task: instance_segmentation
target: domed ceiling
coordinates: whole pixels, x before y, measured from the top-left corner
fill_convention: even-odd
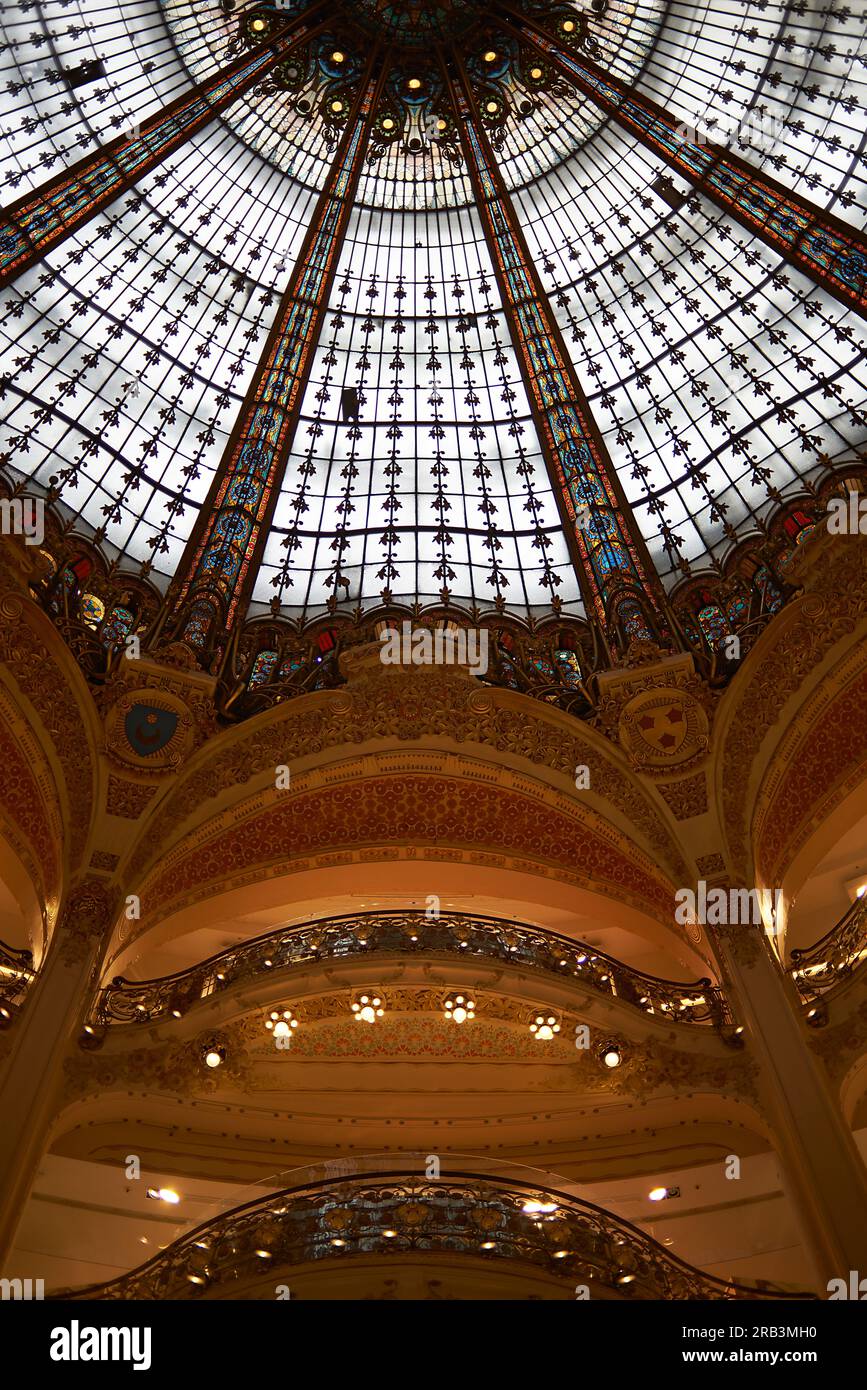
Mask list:
[[[375,606],[385,585],[397,600],[433,602],[446,583],[457,601],[544,615],[555,591],[566,613],[582,613],[579,591],[466,168],[454,155],[435,90],[441,47],[453,48],[490,103],[498,166],[583,389],[650,553],[666,584],[713,567],[787,495],[864,446],[866,417],[863,322],[738,224],[680,180],[661,186],[664,162],[565,82],[537,78],[518,48],[491,38],[489,7],[458,0],[426,7],[406,0],[323,0],[321,33],[294,74],[247,95],[21,277],[0,303],[5,424],[0,452],[11,475],[55,486],[68,519],[131,573],[142,568],[162,587],[174,573],[214,476],[335,153],[322,103],[380,42],[389,56],[396,125],[363,170],[254,595],[254,612],[279,597],[285,614],[305,618],[324,611],[338,543],[355,604]],[[814,203],[854,226],[864,225],[864,30],[853,10],[716,0],[700,3],[513,3],[510,8],[573,25],[594,60],[694,128],[704,129]],[[226,66],[245,11],[230,0],[141,0],[120,7],[91,0],[26,0],[5,14],[4,202],[8,203]],[[358,392],[358,422],[341,418],[345,390]],[[280,22],[312,6],[296,0],[270,9]]]

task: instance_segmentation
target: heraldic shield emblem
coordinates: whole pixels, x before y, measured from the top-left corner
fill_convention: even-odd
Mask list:
[[[163,750],[173,737],[178,727],[178,716],[177,712],[142,703],[136,703],[127,712],[124,723],[125,734],[131,748],[139,757],[147,757]]]

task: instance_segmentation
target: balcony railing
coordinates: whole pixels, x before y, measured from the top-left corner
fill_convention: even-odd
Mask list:
[[[791,951],[789,971],[807,1010],[808,1021],[819,1027],[828,1021],[827,1005],[830,997],[858,972],[867,960],[867,894],[856,899],[851,907],[830,931],[810,948]]]
[[[32,953],[28,950],[15,949],[0,940],[0,1028],[8,1026],[20,1006],[26,991],[36,976],[32,966]]]
[[[692,984],[669,981],[639,972],[581,943],[549,931],[501,919],[447,912],[432,920],[422,912],[382,912],[331,918],[278,931],[242,944],[178,974],[138,983],[118,977],[99,995],[90,1025],[100,1030],[110,1025],[148,1023],[179,1016],[231,986],[319,961],[338,961],[379,956],[454,957],[488,960],[575,981],[610,998],[616,998],[667,1023],[717,1028],[728,1041],[735,1038],[734,1022],[725,994],[705,978]]]
[[[577,1282],[619,1297],[641,1300],[701,1300],[812,1299],[812,1293],[788,1293],[768,1285],[739,1285],[707,1275],[676,1257],[642,1231],[601,1208],[558,1191],[461,1172],[435,1180],[399,1172],[308,1184],[270,1195],[223,1214],[187,1233],[143,1266],[108,1283],[53,1295],[80,1300],[177,1300],[254,1291],[267,1268],[268,1298],[272,1298],[276,1273],[321,1260],[397,1257],[415,1252],[444,1252],[454,1259],[468,1256],[497,1263],[506,1260],[545,1272],[573,1290]]]

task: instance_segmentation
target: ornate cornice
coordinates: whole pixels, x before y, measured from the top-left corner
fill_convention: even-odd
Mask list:
[[[621,818],[640,833],[653,853],[680,881],[687,872],[674,837],[638,780],[618,764],[618,757],[603,738],[568,716],[514,693],[478,687],[448,671],[400,672],[362,681],[345,689],[302,696],[229,731],[197,755],[183,780],[162,802],[159,816],[131,856],[127,871],[131,879],[141,879],[150,864],[164,854],[173,837],[210,800],[296,759],[335,754],[341,747],[389,741],[420,743],[445,740],[450,746],[475,745],[479,756],[492,749],[573,780],[578,765],[590,766],[592,801],[608,803],[615,818]]]
[[[416,852],[470,860],[478,853],[499,855],[507,866],[536,869],[540,864],[577,885],[632,905],[670,927],[672,921],[674,889],[650,859],[607,823],[561,793],[523,784],[520,777],[500,768],[494,777],[487,765],[425,771],[423,754],[415,767],[411,754],[400,759],[407,767],[366,769],[353,763],[343,767],[341,777],[307,790],[300,779],[285,793],[271,787],[210,821],[159,863],[141,887],[142,921],[150,928],[167,915],[217,892],[289,873],[296,861],[327,853],[342,856],[337,862],[350,862],[353,852],[381,853],[387,847],[410,847]]]
[[[443,1021],[443,985],[401,984],[386,988],[388,1015],[375,1026],[357,1024],[349,1011],[349,989],[328,989],[291,1002],[300,1025],[288,1053],[279,1053],[264,1026],[265,1009],[257,1008],[217,1029],[204,1027],[193,1037],[182,1040],[169,1039],[131,1048],[127,1038],[109,1038],[100,1050],[83,1050],[66,1060],[64,1095],[67,1103],[117,1090],[185,1097],[209,1096],[226,1100],[239,1093],[275,1095],[288,1085],[285,1059],[320,1061],[432,1060],[545,1063],[544,1073],[529,1083],[543,1090],[567,1090],[575,1095],[617,1095],[643,1101],[662,1096],[686,1096],[704,1092],[741,1099],[759,1111],[756,1065],[745,1053],[734,1053],[715,1038],[706,1038],[702,1047],[677,1047],[656,1037],[629,1038],[596,1022],[592,1029],[619,1047],[624,1061],[615,1069],[604,1067],[595,1048],[575,1048],[575,1026],[586,1018],[568,1010],[557,1010],[562,1033],[547,1044],[537,1042],[528,1029],[537,1005],[487,987],[473,993],[478,1015],[471,1029]],[[225,1051],[225,1064],[211,1071],[203,1063],[203,1051],[217,1036]]]

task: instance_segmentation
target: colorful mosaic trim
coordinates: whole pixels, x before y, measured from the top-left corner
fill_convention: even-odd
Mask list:
[[[503,290],[504,305],[511,321],[513,341],[524,370],[525,382],[537,410],[537,421],[548,458],[553,460],[599,620],[607,627],[611,598],[623,583],[654,596],[611,482],[611,465],[593,422],[589,406],[561,352],[545,296],[520,237],[512,204],[494,177],[494,159],[487,140],[470,107],[466,93],[456,88],[455,97],[478,203]]]
[[[209,513],[175,603],[176,610],[192,595],[216,595],[223,601],[226,630],[232,626],[245,595],[255,555],[295,431],[300,397],[327,307],[329,282],[336,264],[364,162],[371,117],[379,98],[382,82],[371,78],[372,63],[348,121],[328,184],[320,196],[305,243],[283,298],[271,333],[220,468],[216,493],[207,504]],[[195,646],[205,644],[206,626],[197,632],[195,611],[182,638]]]
[[[21,198],[6,211],[4,222],[0,223],[0,285],[5,285],[117,197],[127,187],[145,175],[259,81],[298,44],[309,38],[312,25],[304,20],[286,31],[274,45],[245,56],[214,77],[210,78],[145,122],[139,133],[110,142],[34,192]]]
[[[559,70],[675,169],[703,189],[739,221],[794,262],[804,272],[845,303],[867,314],[867,241],[862,234],[788,191],[775,181],[752,170],[748,164],[712,142],[696,143],[682,134],[683,125],[647,97],[640,96],[587,61],[575,56],[538,28],[521,25],[521,36],[558,65]]]

